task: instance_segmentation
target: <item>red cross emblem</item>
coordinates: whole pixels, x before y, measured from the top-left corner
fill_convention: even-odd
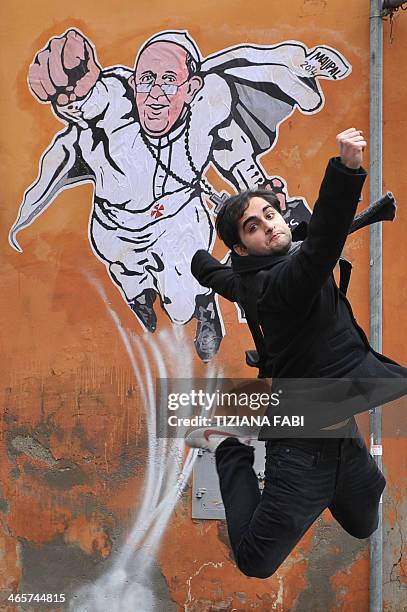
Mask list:
[[[156,203],[153,208],[151,212],[151,216],[155,218],[159,218],[159,217],[163,216],[164,212],[164,205],[161,203]]]

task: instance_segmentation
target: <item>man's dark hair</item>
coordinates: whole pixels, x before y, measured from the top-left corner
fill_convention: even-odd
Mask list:
[[[215,224],[217,233],[220,238],[229,248],[233,250],[233,246],[241,243],[238,230],[238,222],[242,217],[245,211],[248,207],[251,199],[255,197],[259,197],[263,199],[281,214],[280,203],[275,193],[269,190],[261,189],[255,190],[247,190],[242,192],[227,199],[222,208],[217,215]]]

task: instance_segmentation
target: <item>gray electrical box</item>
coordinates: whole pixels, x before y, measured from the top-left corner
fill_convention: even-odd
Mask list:
[[[192,518],[201,519],[225,519],[225,513],[220,491],[218,478],[215,461],[215,454],[205,450],[199,450],[197,458],[194,465],[193,472],[192,507]],[[254,469],[259,479],[259,488],[262,488],[264,480],[265,458],[265,443],[257,441],[252,444],[255,448],[255,454]]]

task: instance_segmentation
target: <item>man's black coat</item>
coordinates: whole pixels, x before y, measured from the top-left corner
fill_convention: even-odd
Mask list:
[[[407,391],[407,370],[372,349],[364,332],[356,322],[349,302],[335,283],[333,270],[339,258],[355,214],[366,173],[362,168],[356,171],[344,167],[336,157],[329,162],[307,231],[307,236],[295,254],[289,255],[251,256],[241,257],[232,252],[232,269],[220,263],[205,251],[198,251],[192,260],[191,269],[193,274],[203,286],[209,287],[227,299],[242,304],[252,328],[258,323],[264,338],[263,375],[281,379],[327,379],[345,379],[365,378],[398,379],[384,390],[370,386],[358,403],[340,401],[336,397],[336,410],[324,410],[325,416],[324,425],[335,423],[347,416],[400,396]]]

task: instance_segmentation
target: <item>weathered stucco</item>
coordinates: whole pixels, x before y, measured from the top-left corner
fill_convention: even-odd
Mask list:
[[[334,134],[352,124],[368,132],[369,1],[292,0],[288,3],[260,0],[253,4],[239,0],[151,2],[123,0],[119,6],[94,1],[21,3],[7,0],[1,6],[2,54],[2,96],[1,233],[2,257],[0,304],[2,315],[2,417],[0,454],[0,608],[5,611],[17,609],[6,600],[11,592],[65,593],[74,610],[79,609],[80,591],[100,580],[107,585],[126,554],[127,592],[115,590],[118,609],[202,612],[255,610],[309,612],[367,611],[369,598],[368,542],[351,538],[324,512],[274,577],[264,581],[244,577],[234,566],[224,522],[191,520],[190,485],[158,515],[157,529],[140,553],[138,544],[125,546],[146,496],[147,466],[156,461],[156,471],[171,483],[170,466],[149,455],[149,436],[142,389],[119,329],[126,330],[141,377],[147,375],[140,351],[147,351],[153,378],[158,370],[149,339],[134,340],[130,334],[141,335],[139,326],[89,247],[87,232],[92,190],[90,185],[63,192],[41,218],[20,235],[24,253],[12,251],[6,239],[25,189],[36,176],[38,158],[61,125],[47,108],[37,103],[28,91],[26,76],[33,55],[52,37],[73,26],[87,33],[95,44],[102,65],[133,64],[136,51],[147,37],[163,29],[189,29],[205,55],[245,41],[268,44],[297,39],[311,47],[323,43],[341,51],[352,65],[352,74],[341,83],[324,82],[325,108],[313,118],[296,113],[281,126],[278,146],[262,161],[269,170],[285,177],[292,194],[303,194],[312,206],[326,159],[333,153]],[[391,40],[389,20],[384,23],[384,190],[393,190],[400,204],[396,223],[383,227],[384,352],[406,365],[407,293],[407,230],[405,154],[407,85],[404,76],[407,59],[407,15],[399,11],[394,18]],[[388,612],[401,612],[406,600],[406,439],[384,439],[384,467],[388,485],[384,497],[384,609]],[[220,301],[227,333],[215,362],[228,377],[253,375],[243,363],[244,350],[252,345],[247,330],[237,323],[234,306]],[[350,294],[359,322],[368,329],[368,233],[366,229],[349,240],[346,253],[355,265]],[[159,311],[158,347],[168,343],[193,343],[194,326],[188,323],[177,340],[166,317]],[[209,370],[187,349],[179,362],[192,360],[195,374],[206,376]],[[213,253],[220,257],[226,252],[219,243]]]

